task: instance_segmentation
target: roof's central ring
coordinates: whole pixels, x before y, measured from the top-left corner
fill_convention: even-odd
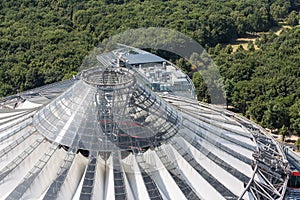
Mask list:
[[[96,152],[107,152],[137,149],[140,151],[144,151],[151,147],[157,147],[166,142],[176,135],[181,126],[181,114],[155,94],[145,88],[138,76],[134,72],[129,69],[111,66],[104,69],[100,67],[89,69],[81,72],[80,76],[80,80],[55,100],[37,112],[33,118],[33,124],[37,130],[49,140],[61,145],[69,147],[73,149],[78,149]]]
[[[81,79],[87,83],[101,88],[103,89],[107,88],[108,89],[112,89],[116,90],[131,86],[131,85],[135,84],[135,77],[128,69],[122,68],[110,67],[103,69],[104,68],[95,67],[97,68],[93,68],[86,70],[82,71],[81,75]]]

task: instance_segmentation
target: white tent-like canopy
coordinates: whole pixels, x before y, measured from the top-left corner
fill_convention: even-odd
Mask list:
[[[122,199],[187,199],[191,200],[200,199],[283,199],[288,179],[288,164],[280,147],[274,139],[268,136],[262,128],[246,119],[227,111],[211,105],[200,103],[194,98],[173,95],[172,93],[158,93],[151,91],[151,87],[146,87],[142,75],[137,75],[134,69],[115,66],[96,66],[80,73],[77,78],[53,84],[2,99],[0,113],[0,198],[7,199]]]

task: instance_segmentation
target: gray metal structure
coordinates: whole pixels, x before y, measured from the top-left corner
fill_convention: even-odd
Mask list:
[[[248,199],[252,200],[265,199],[284,199],[289,173],[289,164],[279,144],[259,126],[240,116],[212,105],[199,103],[193,95],[194,87],[188,77],[183,77],[190,84],[188,92],[179,90],[173,91],[152,90],[153,80],[147,80],[146,69],[141,70],[138,68],[159,67],[166,64],[164,59],[155,61],[163,62],[151,65],[148,58],[146,63],[141,63],[144,57],[151,58],[150,53],[135,49],[134,59],[139,61],[135,67],[125,60],[120,65],[120,51],[125,55],[133,50],[121,48],[110,53],[96,56],[100,65],[82,71],[73,79],[45,86],[1,99],[0,105],[0,196],[4,199],[154,199]],[[179,69],[172,65],[167,73],[171,78]],[[161,85],[172,83],[167,78]],[[138,53],[143,54],[139,59]]]

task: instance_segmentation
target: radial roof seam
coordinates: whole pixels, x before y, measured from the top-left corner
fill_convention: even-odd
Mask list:
[[[184,126],[184,122],[179,132],[173,139],[176,140],[186,134],[190,134],[194,140],[192,144],[191,144],[195,150],[194,154],[198,156],[198,151],[202,149],[201,152],[206,154],[206,158],[211,160],[215,166],[224,170],[228,173],[228,176],[233,176],[241,181],[239,173],[235,170],[244,165],[248,170],[241,170],[244,172],[251,171],[251,173],[246,173],[253,176],[250,178],[256,177],[260,174],[267,179],[263,184],[272,184],[266,187],[262,185],[263,178],[250,181],[248,190],[244,191],[241,198],[245,197],[247,199],[244,195],[246,194],[250,196],[254,194],[253,198],[260,197],[265,197],[264,190],[269,191],[271,196],[277,197],[283,193],[286,187],[287,179],[277,180],[276,177],[278,178],[277,174],[273,174],[268,171],[261,171],[261,161],[260,154],[265,156],[265,164],[271,167],[272,163],[271,163],[273,156],[279,156],[278,162],[279,167],[273,173],[283,173],[284,178],[285,169],[285,159],[280,146],[273,140],[265,135],[266,133],[261,128],[254,125],[246,119],[242,120],[236,115],[224,110],[208,105],[196,102],[186,98],[176,97],[175,98],[170,95],[162,95],[162,101],[174,109],[181,113],[185,112],[190,117],[179,115],[186,120],[194,120],[199,121],[200,125],[192,124]],[[68,83],[65,83],[50,87],[51,89],[47,88],[36,90],[36,94],[28,94],[28,96],[24,95],[23,98],[28,99],[36,97],[30,95],[34,95],[43,96],[43,90],[52,94],[52,97],[58,97],[59,94],[55,90],[62,92],[70,85],[74,86],[74,82],[78,84],[78,80],[72,80]],[[176,185],[178,191],[185,192],[189,191],[186,186],[179,187],[179,184],[184,184],[172,176],[171,172],[167,170],[167,169],[164,163],[165,171],[172,179],[171,179]],[[105,190],[106,195],[102,196],[109,198],[116,193],[112,192],[114,180],[113,179],[109,181],[105,181],[104,187],[112,187],[112,188]],[[62,119],[61,114],[66,111],[64,106],[59,105],[55,103],[55,107],[59,107],[57,111],[51,109],[48,111],[56,112],[53,114],[59,118],[56,119]],[[230,188],[232,187],[228,183],[224,183],[224,187],[218,190],[223,196],[223,198],[228,198],[233,196],[226,191],[225,187]],[[190,160],[188,159],[187,155],[180,154],[187,163],[186,167],[190,170],[192,169],[196,161]],[[220,153],[224,154],[231,162],[237,162],[233,165],[225,165],[221,163],[222,157],[220,157]],[[198,170],[194,175],[198,174],[200,178],[206,177],[206,179],[201,181],[207,182],[208,181],[214,185],[211,179],[208,180],[205,174],[199,174],[201,166],[196,165],[194,170]],[[45,123],[45,130],[51,128],[51,124],[58,122],[53,118],[49,118]],[[252,154],[254,148],[248,149],[244,146],[239,145],[238,140],[242,142],[241,144],[247,144],[255,146],[257,151],[259,154]],[[245,159],[241,150],[248,150],[247,155],[252,161],[254,157],[255,162],[248,162],[244,163]],[[204,152],[204,149],[212,147],[212,145],[216,145],[218,150],[215,156],[208,150]],[[75,175],[77,180],[81,173],[81,171],[74,168],[71,174]],[[152,177],[150,177],[144,170],[143,175],[143,182]],[[161,198],[166,198],[161,189],[157,187],[158,191],[157,195],[162,195]],[[129,130],[131,124],[125,124],[121,123],[120,126]],[[169,126],[164,126],[166,124],[156,123],[155,126],[163,126],[167,132]],[[72,189],[69,192],[73,191],[75,187],[79,188],[77,182],[71,185]],[[86,130],[90,130],[88,127],[90,123],[85,123],[78,126],[86,126]],[[192,126],[195,126],[198,131],[186,130]],[[250,165],[253,164],[254,169],[258,170],[256,174],[252,174],[253,170]],[[199,112],[203,111],[203,116],[197,116],[196,110]],[[76,162],[76,168],[86,166]],[[158,148],[150,148],[147,150],[156,152]],[[273,184],[278,184],[278,190],[274,190]],[[209,123],[209,125],[205,125],[201,128],[201,123]],[[15,123],[15,120],[18,120],[16,116],[10,119],[16,119],[11,123]],[[60,145],[57,143],[46,140],[55,145]],[[88,191],[81,188],[79,192]],[[74,141],[76,140],[69,137],[68,140]],[[176,119],[170,120],[177,124]],[[113,171],[109,174],[105,176],[112,176]],[[238,134],[239,132],[245,134],[240,136]],[[269,149],[270,153],[263,153]],[[185,175],[192,174],[185,171]],[[43,116],[47,115],[48,112],[44,112]],[[87,146],[83,144],[82,148],[86,148]],[[198,181],[193,181],[190,183],[194,184]],[[202,191],[194,188],[192,189],[196,191]],[[84,181],[84,176],[79,179]],[[19,123],[20,127],[25,124]],[[268,145],[270,149],[264,148]],[[192,104],[189,109],[188,104]],[[209,120],[211,116],[214,120]],[[88,185],[88,189],[93,186]],[[149,192],[149,187],[145,191]],[[232,159],[233,155],[237,158]],[[206,141],[207,145],[203,143],[201,143]],[[164,145],[162,142],[158,145]],[[99,181],[98,185],[103,183]],[[111,58],[105,57],[106,60]],[[21,98],[17,99],[21,102]],[[149,102],[145,102],[148,106]],[[94,120],[90,118],[86,120]],[[214,138],[214,134],[218,137]],[[142,150],[139,154],[143,154]],[[130,130],[135,130],[134,127]],[[190,115],[196,115],[193,117]],[[224,128],[228,128],[225,131]],[[221,144],[225,142],[225,145]],[[153,181],[152,184],[156,184]],[[146,106],[145,109],[149,107]],[[38,119],[39,121],[43,119]],[[197,140],[197,138],[202,140]],[[25,135],[29,132],[25,133]],[[249,139],[245,139],[249,137]],[[162,161],[161,158],[158,157]]]
[[[11,112],[11,110],[6,110],[6,112],[4,111],[5,112],[0,112],[0,117],[1,115],[0,119],[1,121],[6,119],[10,120],[14,120],[18,118],[23,117],[31,113],[33,113],[29,110],[28,112],[27,108],[24,112],[20,111],[21,112]],[[12,113],[12,115],[7,114],[9,113]],[[15,111],[14,109],[13,111]]]
[[[24,123],[24,119],[26,121],[26,120],[31,121],[32,119],[31,120],[33,113],[31,116],[31,113],[28,117],[28,118],[24,116],[24,118],[23,117],[19,118],[12,123],[9,124],[9,126],[6,126],[2,128],[0,128],[0,132],[3,132],[8,129],[12,127],[10,126],[17,126],[15,125]],[[30,123],[25,126],[27,126],[31,123],[30,121]]]
[[[166,145],[164,149],[164,151],[162,148],[158,148],[158,150],[156,150],[156,153],[163,164],[178,186],[184,194],[188,200],[200,200],[198,196],[192,188],[187,182],[186,178],[182,175],[183,173],[181,169],[179,167],[176,161],[171,162],[168,155],[165,151]],[[189,194],[186,194],[184,188],[185,188],[190,191]],[[180,185],[183,184],[183,186]],[[177,181],[175,180],[178,179]]]
[[[236,198],[238,197],[234,194],[227,188],[214,177],[197,162],[190,153],[187,153],[185,149],[183,151],[183,148],[178,144],[179,145],[174,145],[174,147],[183,158],[200,174],[210,185],[215,186],[211,184],[216,184],[215,187],[216,185],[215,189],[222,195],[228,196],[231,198]]]
[[[21,131],[27,128],[27,127],[33,130],[37,130],[35,128],[28,126],[32,123],[30,122],[28,122],[17,128],[12,130],[13,131],[6,131],[9,132],[4,135],[5,132],[1,132],[3,133],[1,137],[0,138],[0,143],[1,143],[10,137],[17,134]]]
[[[235,155],[236,156],[241,160],[246,163],[250,164],[252,160],[247,157],[243,155],[238,152],[231,149],[219,142],[206,135],[205,136],[202,132],[198,131],[196,132],[194,131],[197,135],[202,138],[204,139],[213,145],[217,145],[219,148],[228,153],[231,155]],[[193,130],[188,126],[184,125],[182,125],[186,128],[191,130],[192,132]],[[181,134],[180,132],[179,134]]]
[[[83,176],[83,181],[80,193],[80,199],[85,199],[93,197],[93,195],[95,188],[94,186],[95,182],[96,170],[97,162],[97,158],[93,156],[92,155],[89,159],[89,162],[86,168],[85,173]],[[93,183],[90,185],[91,181]]]
[[[231,129],[229,130],[228,128],[228,131],[234,131],[234,132],[242,135],[242,136],[246,136],[245,135],[240,133],[241,132],[238,132]],[[182,111],[181,109],[181,111],[186,113],[186,114],[190,114],[192,113],[187,113],[188,112],[187,111],[183,109]],[[219,127],[222,128],[227,128],[225,127]],[[249,134],[249,137],[251,135],[252,136],[252,134]],[[176,99],[175,96],[173,99]],[[202,105],[206,105],[204,104],[199,104]],[[239,126],[244,127],[242,125]],[[189,102],[192,103],[194,102]],[[173,104],[172,102],[171,104]],[[177,99],[178,100],[178,97]],[[180,108],[180,107],[179,106],[179,108]],[[252,138],[253,137],[251,137],[251,138]]]
[[[64,161],[61,165],[54,182],[52,182],[52,183],[47,190],[47,191],[43,199],[44,200],[55,198],[57,198],[58,194],[60,191],[62,186],[66,179],[72,163],[75,157],[76,156],[72,153],[67,153],[64,159]]]
[[[24,194],[29,187],[29,184],[27,184],[34,181],[34,180],[42,170],[48,162],[51,157],[56,150],[57,148],[57,146],[51,146],[46,153],[44,153],[43,157],[40,159],[38,161],[33,167],[26,175],[21,183],[19,183],[17,187],[11,192],[7,198],[8,199],[20,199]],[[41,164],[41,169],[40,167]]]
[[[225,170],[229,170],[228,172],[237,178],[241,181],[245,181],[247,180],[249,181],[248,175],[244,174],[237,169],[232,166],[224,160],[221,159],[214,154],[213,155],[212,151],[208,151],[205,147],[201,146],[199,143],[194,141],[192,145],[197,149],[205,154],[210,160],[214,162],[218,165]],[[232,170],[234,170],[237,172],[232,172]]]
[[[197,163],[210,174],[214,177],[221,183],[225,186],[233,193],[237,195],[238,195],[237,189],[242,187],[244,182],[240,179],[230,172],[226,173],[226,169],[225,169],[206,155],[203,154],[203,152],[198,150],[194,145],[190,146],[186,146],[188,145],[187,143],[189,142],[184,141],[184,146],[185,144],[186,148],[190,155],[193,155],[194,158]],[[202,159],[205,155],[206,159]],[[231,182],[230,183],[230,184],[227,183]]]
[[[0,172],[0,180],[2,180],[11,172],[22,162],[23,162],[25,158],[29,156],[31,152],[33,152],[44,140],[45,139],[41,137],[37,139],[28,147],[20,154],[12,160],[3,167]]]
[[[231,137],[227,135],[222,132],[221,132],[217,134],[214,130],[219,130],[219,129],[222,130],[220,126],[216,126],[215,124],[209,123],[209,124],[214,126],[217,127],[213,130],[211,130],[207,127],[206,127],[203,125],[199,123],[197,123],[191,122],[196,125],[197,125],[203,129],[210,132],[218,137],[222,138],[233,143],[244,147],[250,150],[254,150],[252,149],[256,147],[253,144],[253,146],[248,144],[248,143],[243,142],[243,144],[242,146],[240,139],[238,143],[237,140],[233,138],[231,140]],[[225,130],[225,131],[230,132],[229,130]],[[244,137],[244,135],[240,135],[243,137]],[[203,121],[206,122],[210,122],[208,121]],[[247,147],[244,146],[246,145]],[[220,131],[216,131],[218,132]],[[249,138],[248,136],[247,138]]]

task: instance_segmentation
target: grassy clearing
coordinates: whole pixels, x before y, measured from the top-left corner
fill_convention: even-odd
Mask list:
[[[233,52],[235,52],[238,48],[240,45],[246,50],[248,50],[248,46],[249,42],[251,42],[255,43],[255,40],[260,38],[257,36],[249,35],[246,37],[237,38],[235,41],[231,43],[232,49],[233,47]],[[254,44],[255,51],[256,50],[260,48],[256,47],[258,46]]]
[[[290,29],[293,27],[285,24],[287,23],[280,23],[279,26],[273,27],[267,32],[258,32],[252,35],[253,34],[249,34],[244,37],[237,38],[236,40],[229,44],[233,47],[233,52],[235,52],[241,44],[245,50],[248,50],[248,46],[249,42],[253,42],[255,50],[260,49],[255,44],[255,40],[260,38],[261,35],[265,34],[269,34],[272,32],[273,32],[277,35],[280,35],[284,29]],[[300,25],[300,20],[299,23]]]

